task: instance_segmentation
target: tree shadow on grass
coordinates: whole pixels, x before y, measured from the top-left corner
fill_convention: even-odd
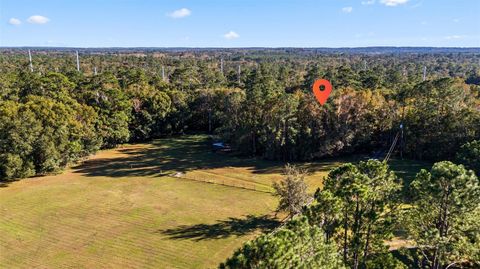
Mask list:
[[[0,181],[0,188],[4,188],[8,187],[8,185],[12,182],[6,181]]]
[[[242,236],[251,233],[255,231],[268,232],[272,230],[280,224],[279,221],[266,215],[260,216],[247,215],[245,218],[231,218],[219,221],[213,224],[198,224],[189,226],[183,225],[176,228],[157,231],[169,237],[169,238],[178,240],[185,239],[191,239],[197,241],[227,238],[231,236]]]
[[[156,140],[147,145],[141,145],[116,150],[124,156],[87,160],[82,164],[74,168],[74,172],[93,177],[99,176],[118,177],[147,176],[162,176],[170,174],[173,172],[186,172],[198,169],[210,169],[230,167],[245,168],[250,169],[252,174],[277,174],[283,171],[284,162],[279,162],[263,160],[259,158],[247,158],[235,156],[230,154],[216,153],[212,152],[210,146],[209,141],[207,136],[197,135],[187,135],[189,136],[175,137]],[[337,165],[333,160],[326,160],[307,167],[311,172],[320,171],[328,171]]]
[[[91,159],[74,168],[74,172],[89,177],[137,177],[148,176],[159,177],[172,174],[176,172],[186,172],[199,169],[236,168],[245,168],[253,175],[259,175],[278,174],[282,173],[285,163],[278,161],[269,161],[258,158],[251,158],[239,157],[232,154],[216,153],[212,152],[209,139],[204,135],[186,135],[179,137],[172,137],[155,140],[148,144],[140,144],[117,149],[118,156]],[[327,172],[345,162],[356,162],[369,159],[361,155],[353,155],[334,158],[326,158],[312,162],[305,163],[299,162],[294,164],[306,169],[311,173],[320,172]],[[399,176],[406,178],[404,185],[408,185],[410,180],[424,165],[418,162],[393,160],[389,163]]]
[[[87,176],[103,176],[116,177],[139,176],[162,176],[174,172],[186,172],[191,170],[207,168],[216,168],[228,166],[234,166],[247,165],[241,159],[211,152],[208,142],[208,139],[204,136],[186,136],[179,138],[168,138],[153,141],[145,147],[135,147],[116,150],[125,156],[87,160],[81,165],[74,168],[76,173],[81,173]]]
[[[137,147],[121,149],[117,151],[126,156],[87,160],[81,165],[74,168],[76,173],[81,173],[87,176],[104,176],[115,177],[138,176],[162,176],[174,172],[185,172],[198,169],[206,169],[228,167],[246,167],[253,166],[256,171],[273,167],[280,165],[279,163],[261,161],[251,158],[240,158],[233,156],[225,156],[225,154],[218,154],[212,152],[206,136],[195,135],[197,136],[185,136],[178,138],[169,138],[152,141],[147,147]]]
[[[413,181],[417,173],[419,173],[421,169],[425,169],[429,170],[432,165],[432,162],[422,161],[403,160],[399,159],[391,159],[389,163],[390,168],[395,172],[396,176],[402,179],[402,194],[406,200],[406,201],[410,201],[411,197],[410,196],[411,194],[409,188],[410,183]]]

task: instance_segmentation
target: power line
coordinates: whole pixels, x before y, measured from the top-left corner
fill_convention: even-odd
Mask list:
[[[401,132],[397,132],[397,133],[391,146],[384,160],[384,162],[388,162],[388,160],[389,160],[394,149],[398,140],[400,133]],[[403,131],[403,127],[402,125],[402,129]]]

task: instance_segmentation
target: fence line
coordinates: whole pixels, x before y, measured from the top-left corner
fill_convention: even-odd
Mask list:
[[[178,173],[172,176],[178,178],[200,182],[211,184],[226,186],[231,187],[244,189],[254,191],[273,194],[273,191],[261,190],[255,187],[255,184],[251,184],[239,183],[232,182],[231,184],[225,183],[225,179],[219,180],[213,180],[215,179],[209,180],[208,178],[204,178],[196,176],[188,176],[184,173]],[[296,217],[302,213],[298,213],[290,217],[290,216],[285,217],[284,219],[279,222],[282,223],[267,234],[271,236],[275,234],[288,223],[288,221]],[[311,205],[314,201],[314,197],[309,197],[304,206],[307,207]]]
[[[209,184],[219,185],[237,188],[248,190],[265,193],[273,193],[273,191],[269,190],[269,191],[258,188],[254,183],[250,184],[246,183],[239,183],[234,181],[229,183],[224,180],[226,179],[218,180],[212,179],[195,176],[188,176],[184,173],[177,173],[173,175],[173,177],[178,178],[189,180],[206,183]]]

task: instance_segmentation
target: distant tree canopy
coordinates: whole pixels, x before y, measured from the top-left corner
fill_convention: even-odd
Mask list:
[[[76,71],[72,56],[63,51],[34,52],[34,72],[30,72],[25,51],[8,50],[0,56],[0,104],[2,110],[0,158],[2,162],[0,176],[4,180],[57,171],[69,163],[77,161],[102,148],[110,148],[126,142],[144,141],[162,136],[190,132],[208,132],[231,144],[237,153],[275,160],[291,161],[306,160],[352,153],[366,153],[386,151],[403,123],[404,135],[396,148],[409,158],[432,160],[452,159],[463,144],[480,139],[480,92],[474,78],[479,72],[470,65],[479,61],[476,54],[386,54],[381,56],[366,54],[339,55],[306,50],[251,50],[171,52],[159,55],[149,51],[136,54],[81,53],[81,72]],[[311,86],[314,80],[321,77],[330,79],[335,88],[325,106],[318,105],[311,92]],[[423,65],[428,68],[427,81],[422,81]],[[220,58],[224,59],[223,74],[220,69]]]
[[[423,159],[438,160],[447,159],[452,160],[456,152],[462,144],[478,138],[480,130],[479,128],[480,116],[478,104],[477,100],[469,87],[462,83],[448,78],[423,82],[414,86],[409,92],[405,100],[405,127],[406,135],[410,141],[406,143],[406,152],[415,158]]]
[[[0,177],[4,179],[13,179],[58,171],[67,164],[95,152],[100,146],[100,140],[95,131],[95,122],[98,116],[92,108],[78,103],[72,100],[67,104],[41,96],[30,95],[24,98],[24,102],[6,101],[0,103]]]
[[[391,239],[394,231],[404,231],[414,244],[419,268],[441,269],[464,266],[478,267],[480,258],[480,190],[478,177],[480,154],[480,89],[478,85],[478,69],[472,67],[480,58],[475,52],[455,53],[384,53],[379,55],[364,53],[326,53],[312,49],[295,49],[176,51],[162,52],[146,50],[135,55],[120,51],[81,55],[81,73],[76,70],[71,55],[64,51],[45,51],[34,54],[34,72],[30,71],[24,51],[6,50],[0,57],[0,180],[10,180],[55,172],[94,153],[101,148],[110,148],[126,142],[138,142],[188,132],[207,132],[230,144],[236,153],[274,160],[297,161],[354,153],[368,153],[388,150],[394,139],[400,137],[396,148],[409,158],[438,161],[430,171],[422,170],[409,186],[409,199],[401,199],[402,183],[384,162],[373,160],[343,165],[331,171],[309,206],[304,205],[309,195],[301,172],[291,169],[283,182],[274,187],[280,199],[279,208],[297,216],[275,231],[248,242],[222,264],[220,268],[402,268],[407,267],[389,252],[385,242]],[[335,88],[325,106],[318,104],[310,90],[316,78],[328,78]],[[422,78],[424,67],[427,71],[426,78]]]

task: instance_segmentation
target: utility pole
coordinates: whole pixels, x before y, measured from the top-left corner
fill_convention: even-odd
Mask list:
[[[220,67],[222,75],[224,75],[224,65],[223,58],[221,58]]]
[[[241,78],[241,65],[238,65],[238,75],[237,73],[238,79],[238,83],[240,86]]]
[[[401,136],[400,145],[400,154],[402,161],[403,159],[403,153],[404,141],[404,137],[403,120],[402,123],[400,125]]]
[[[402,107],[401,122],[399,128],[400,126],[400,133],[401,137],[400,144],[400,156],[403,161],[403,153],[405,145],[404,136],[404,122],[405,116],[404,118],[405,112],[405,95],[402,99]]]
[[[79,55],[77,50],[76,52],[76,59],[77,67],[77,71],[80,72],[80,68]]]
[[[365,59],[364,62],[364,66],[363,70],[366,71],[367,69],[367,63]]]
[[[28,51],[29,59],[29,61],[30,71],[33,72],[33,68],[32,59],[30,48]]]
[[[162,68],[162,79],[165,83],[165,69],[163,65]]]
[[[426,76],[427,70],[426,66],[424,66],[423,71],[423,81],[425,81],[426,80]]]

